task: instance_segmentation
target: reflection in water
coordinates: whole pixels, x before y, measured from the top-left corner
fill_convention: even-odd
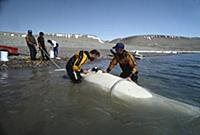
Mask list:
[[[5,84],[7,84],[8,74],[6,70],[4,71],[0,71],[0,85]]]
[[[8,76],[7,72],[0,72],[0,80],[3,80],[8,78]]]

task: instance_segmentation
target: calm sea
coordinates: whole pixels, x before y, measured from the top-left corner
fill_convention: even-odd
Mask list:
[[[200,55],[196,54],[189,54],[185,55],[179,55],[152,57],[148,57],[138,61],[139,73],[139,85],[146,88],[153,94],[153,98],[149,99],[134,99],[128,102],[117,99],[102,91],[100,87],[85,81],[81,84],[76,85],[71,83],[69,79],[62,79],[64,72],[54,72],[54,67],[50,67],[38,69],[21,69],[5,71],[0,71],[0,134],[3,135],[103,135],[129,135],[133,134],[142,135],[199,135],[200,131]],[[108,65],[110,60],[106,59],[91,63],[87,66],[97,66],[105,69]],[[120,74],[120,68],[116,67],[111,73],[116,75]]]

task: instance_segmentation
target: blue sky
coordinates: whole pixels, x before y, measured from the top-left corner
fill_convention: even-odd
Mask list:
[[[32,29],[34,33],[38,33],[39,31],[61,33],[70,33],[91,34],[96,35],[105,40],[110,40],[116,38],[135,35],[158,34],[162,34],[193,37],[194,36],[200,36],[200,0],[0,0],[0,31],[25,32],[29,29]]]

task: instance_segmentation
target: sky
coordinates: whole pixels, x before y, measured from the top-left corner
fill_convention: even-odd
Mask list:
[[[0,0],[0,31],[17,32],[27,32],[28,29],[32,29],[33,33],[37,33],[41,31],[55,33],[67,33],[88,34],[95,35],[105,40],[111,40],[117,38],[121,38],[129,36],[139,35],[156,34],[171,35],[193,37],[200,37],[200,0]]]

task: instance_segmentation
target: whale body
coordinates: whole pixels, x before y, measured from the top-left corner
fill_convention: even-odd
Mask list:
[[[86,74],[82,74],[82,75],[84,79],[85,80],[96,85],[100,86],[105,92],[109,92],[112,96],[115,96],[122,99],[127,97],[139,98],[151,98],[152,96],[152,95],[149,91],[142,87],[138,85],[134,82],[126,80],[114,75],[108,73],[104,73],[100,70],[96,72],[90,71],[90,72]]]

